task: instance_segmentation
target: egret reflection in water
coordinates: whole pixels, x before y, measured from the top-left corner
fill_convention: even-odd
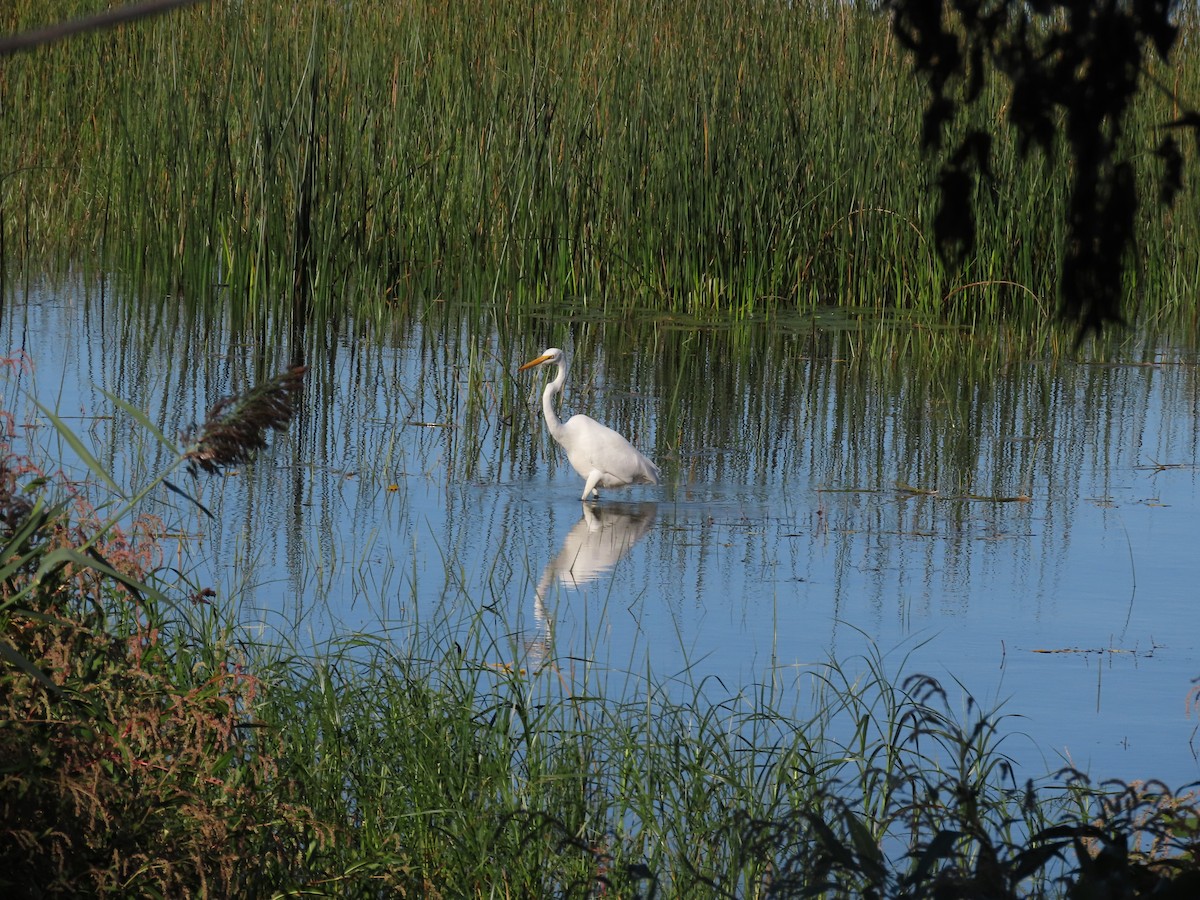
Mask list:
[[[534,607],[535,630],[528,646],[533,664],[539,664],[550,652],[553,636],[553,618],[546,609],[545,600],[552,586],[556,583],[567,589],[576,589],[598,578],[613,568],[628,551],[648,532],[656,517],[657,504],[649,501],[640,503],[620,503],[602,506],[593,503],[581,502],[583,516],[571,529],[564,539],[560,551],[547,565],[535,590]]]

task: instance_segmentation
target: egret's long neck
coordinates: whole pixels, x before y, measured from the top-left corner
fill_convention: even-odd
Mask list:
[[[547,428],[553,437],[557,438],[562,427],[562,423],[554,407],[554,397],[562,391],[567,375],[567,366],[565,362],[558,362],[556,376],[546,387],[543,393],[542,401],[544,416]]]

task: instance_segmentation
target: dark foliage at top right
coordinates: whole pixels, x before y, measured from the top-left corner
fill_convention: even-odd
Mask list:
[[[1061,131],[1070,155],[1071,175],[1060,297],[1062,314],[1079,325],[1079,340],[1121,321],[1122,273],[1135,237],[1135,216],[1139,201],[1132,165],[1120,146],[1126,116],[1136,95],[1148,83],[1144,62],[1150,52],[1166,61],[1177,39],[1173,0],[883,0],[892,17],[892,30],[926,80],[930,92],[924,115],[923,140],[926,150],[940,150],[944,129],[960,108],[978,101],[990,72],[1000,73],[1008,82],[1007,114],[1023,155],[1034,149],[1049,153]],[[974,249],[973,185],[989,176],[990,134],[973,130],[947,152],[939,174],[940,203],[935,228],[940,253],[949,262],[960,262]],[[1182,158],[1174,137],[1166,136],[1156,151],[1164,166],[1158,201],[1169,205],[1181,186]],[[1165,127],[1190,129],[1200,142],[1200,113],[1191,111]]]

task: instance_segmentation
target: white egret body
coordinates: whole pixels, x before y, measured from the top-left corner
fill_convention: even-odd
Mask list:
[[[634,447],[621,434],[585,415],[577,414],[562,422],[554,409],[554,398],[563,389],[568,369],[563,350],[549,347],[539,356],[520,367],[519,372],[551,363],[558,367],[557,375],[544,389],[542,401],[546,426],[553,439],[564,449],[573,468],[586,481],[581,500],[587,501],[589,494],[599,497],[599,488],[623,487],[632,484],[658,484],[659,468]]]

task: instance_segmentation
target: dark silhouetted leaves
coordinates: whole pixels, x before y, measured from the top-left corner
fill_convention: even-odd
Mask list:
[[[928,149],[936,149],[942,146],[942,132],[944,127],[953,117],[955,113],[955,105],[945,98],[938,98],[931,101],[924,112],[922,123],[922,145]]]
[[[1162,141],[1156,151],[1156,156],[1163,161],[1163,171],[1160,183],[1160,203],[1166,206],[1173,204],[1175,197],[1182,188],[1183,166],[1183,158],[1176,141],[1171,137],[1166,137]]]
[[[1151,51],[1166,60],[1177,38],[1170,0],[1034,0],[1028,3],[1011,0],[885,0],[897,38],[930,88],[921,132],[924,146],[937,149],[963,106],[979,100],[988,67],[1008,80],[1008,122],[1016,131],[1020,153],[1053,152],[1058,141],[1064,141],[1072,162],[1060,307],[1064,316],[1078,323],[1080,339],[1122,319],[1123,269],[1134,245],[1138,195],[1126,145],[1122,141],[1125,117],[1140,86],[1145,52]],[[985,158],[970,146],[974,135],[956,145],[939,173],[940,202],[934,224],[937,245],[945,260],[961,263],[974,248],[975,177],[985,173]],[[1182,160],[1174,141],[1162,141],[1157,151],[1165,166],[1158,199],[1170,204],[1182,186]],[[1200,115],[1191,111],[1169,125],[1190,128],[1200,142]]]
[[[959,145],[949,164],[943,167],[939,175],[939,204],[934,224],[940,254],[945,259],[960,265],[974,251],[976,240],[974,213],[975,185],[980,178],[991,180],[990,157],[992,140],[988,134],[976,131],[968,135]]]
[[[941,172],[939,178],[940,199],[935,221],[935,231],[940,254],[946,259],[960,265],[975,248],[975,227],[972,202],[972,179],[969,173],[961,169],[949,168]]]

